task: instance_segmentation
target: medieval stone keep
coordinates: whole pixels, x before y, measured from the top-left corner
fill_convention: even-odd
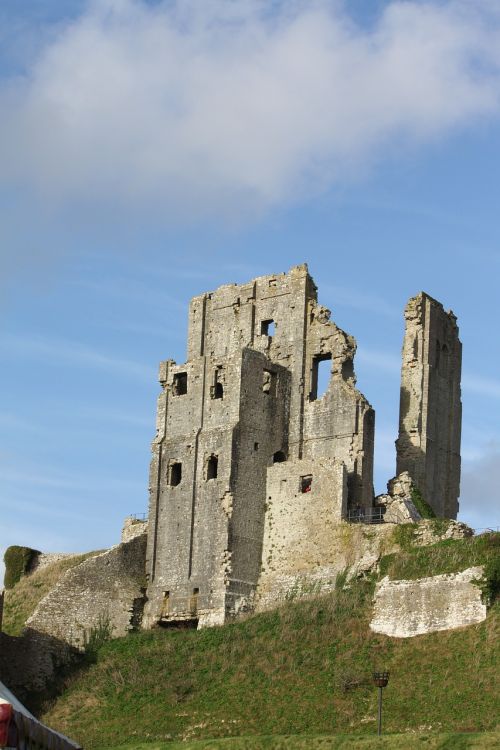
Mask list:
[[[170,360],[161,363],[157,424],[151,467],[147,570],[148,587],[143,625],[216,624],[254,607],[257,598],[286,581],[289,573],[295,581],[301,566],[309,570],[325,564],[333,530],[342,520],[371,513],[374,506],[373,487],[374,410],[356,387],[354,368],[355,340],[330,321],[330,311],[317,303],[317,290],[305,264],[281,275],[260,277],[245,285],[228,285],[193,299],[190,303],[187,362],[181,366]],[[398,442],[398,472],[406,471],[439,516],[456,517],[459,474],[460,408],[460,344],[454,316],[423,293],[409,302],[403,360],[400,436]],[[330,379],[324,395],[319,392],[319,370],[322,362],[330,363]]]

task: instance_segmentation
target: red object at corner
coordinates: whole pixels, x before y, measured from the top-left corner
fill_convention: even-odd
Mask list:
[[[0,747],[5,747],[8,743],[8,737],[9,727],[12,717],[13,710],[11,704],[7,703],[0,703]]]

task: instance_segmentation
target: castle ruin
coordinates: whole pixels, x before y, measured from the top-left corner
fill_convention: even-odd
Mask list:
[[[460,389],[461,373],[461,346],[455,317],[452,312],[446,312],[441,304],[423,292],[409,300],[405,310],[406,327],[402,356],[399,434],[397,442],[397,474],[407,470],[424,497],[439,517],[456,518],[458,511],[458,502],[460,479],[461,401]]]
[[[329,310],[318,304],[316,287],[305,264],[292,268],[288,273],[261,277],[242,285],[228,285],[194,298],[190,303],[187,362],[179,366],[170,359],[160,364],[161,393],[158,400],[157,432],[152,449],[147,565],[148,589],[142,626],[217,624],[253,607],[277,548],[288,565],[319,566],[331,540],[331,529],[354,513],[369,514],[374,505],[373,480],[374,410],[356,387],[354,368],[355,340],[331,322]],[[406,312],[407,326],[403,355],[400,434],[397,443],[398,472],[407,471],[438,516],[457,517],[460,462],[460,344],[454,316],[424,293],[409,302]],[[325,360],[330,366],[330,379],[324,395],[319,394],[319,368]]]

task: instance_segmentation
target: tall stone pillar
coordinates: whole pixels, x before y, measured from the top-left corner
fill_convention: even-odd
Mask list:
[[[441,303],[422,292],[410,299],[405,309],[406,326],[402,356],[399,432],[397,443],[397,473],[408,471],[427,502],[431,505],[437,516],[454,519],[457,515],[460,478],[461,400],[460,382],[461,378],[461,343],[458,337],[458,328],[454,313],[445,311]]]

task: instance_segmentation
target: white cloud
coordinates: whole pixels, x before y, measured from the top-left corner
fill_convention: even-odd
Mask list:
[[[79,201],[95,206],[133,208],[167,218],[253,214],[321,190],[381,157],[383,149],[399,142],[424,143],[476,118],[498,114],[500,86],[500,7],[492,1],[390,2],[370,29],[356,25],[347,14],[348,3],[324,0],[267,3],[259,0],[176,0],[149,5],[139,0],[95,0],[82,16],[50,36],[23,76],[4,81],[0,93],[0,180],[35,192],[53,206]]]

